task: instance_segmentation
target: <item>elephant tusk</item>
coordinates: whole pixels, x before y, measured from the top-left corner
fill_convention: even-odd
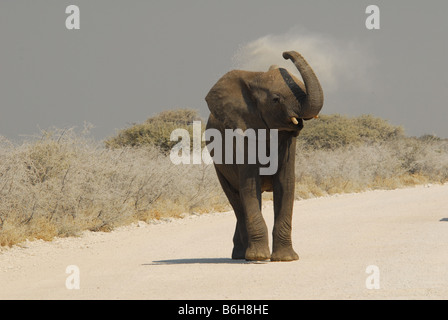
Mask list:
[[[291,120],[293,124],[297,125],[298,124],[298,120],[294,117],[291,117]]]

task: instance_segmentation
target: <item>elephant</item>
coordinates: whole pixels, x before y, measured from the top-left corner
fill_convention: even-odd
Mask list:
[[[233,242],[232,259],[245,259],[251,261],[291,261],[298,260],[299,256],[293,249],[291,236],[292,228],[292,215],[294,199],[296,138],[303,127],[303,120],[309,120],[317,117],[323,105],[324,97],[321,85],[313,70],[301,54],[295,51],[283,52],[283,59],[292,61],[302,77],[303,82],[283,68],[272,66],[265,72],[233,70],[222,76],[210,90],[205,99],[210,112],[206,128],[218,130],[223,137],[226,129],[256,130],[265,129],[267,133],[277,129],[277,152],[278,166],[276,172],[270,175],[261,175],[259,169],[264,165],[258,161],[254,164],[246,161],[238,163],[218,163],[214,160],[214,167],[221,186],[236,216],[236,224]],[[268,230],[261,212],[261,192],[273,192],[274,224],[272,232],[272,255],[269,249]],[[235,158],[235,147],[232,151]],[[223,150],[225,142],[223,138]]]

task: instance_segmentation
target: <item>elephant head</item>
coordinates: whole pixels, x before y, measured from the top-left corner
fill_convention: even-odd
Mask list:
[[[213,116],[227,128],[239,128],[243,130],[248,128],[259,129],[277,129],[283,131],[300,131],[303,126],[302,119],[307,120],[317,116],[323,105],[323,92],[317,76],[304,58],[298,53],[294,51],[283,52],[283,58],[292,60],[302,77],[303,83],[285,69],[272,67],[266,72],[252,72],[237,70],[231,71],[221,78],[210,91],[206,97],[206,101]]]

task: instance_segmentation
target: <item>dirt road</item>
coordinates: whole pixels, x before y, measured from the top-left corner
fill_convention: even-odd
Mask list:
[[[235,218],[232,212],[194,216],[166,223],[125,227],[109,233],[86,233],[80,238],[57,239],[52,242],[35,241],[0,252],[0,299],[359,299],[448,299],[448,186],[433,185],[390,191],[376,191],[327,197],[295,202],[292,240],[300,257],[300,261],[285,263],[250,263],[230,259]],[[266,202],[263,209],[268,225],[272,227],[272,203]]]

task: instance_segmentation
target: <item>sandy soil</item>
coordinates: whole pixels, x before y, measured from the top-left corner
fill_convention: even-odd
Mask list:
[[[254,263],[230,260],[235,219],[232,212],[203,215],[157,224],[144,224],[125,227],[109,233],[85,233],[82,237],[58,239],[51,242],[35,241],[0,252],[0,299],[359,299],[448,299],[448,186],[433,185],[390,191],[376,191],[327,197],[295,202],[292,240],[300,257],[300,261],[285,263]],[[76,273],[66,274],[66,267],[76,265],[79,271],[80,289],[67,289],[65,281]],[[377,266],[380,289],[370,289],[366,287],[373,275],[365,270],[372,265]],[[272,226],[272,203],[265,202],[264,214],[270,229]]]

